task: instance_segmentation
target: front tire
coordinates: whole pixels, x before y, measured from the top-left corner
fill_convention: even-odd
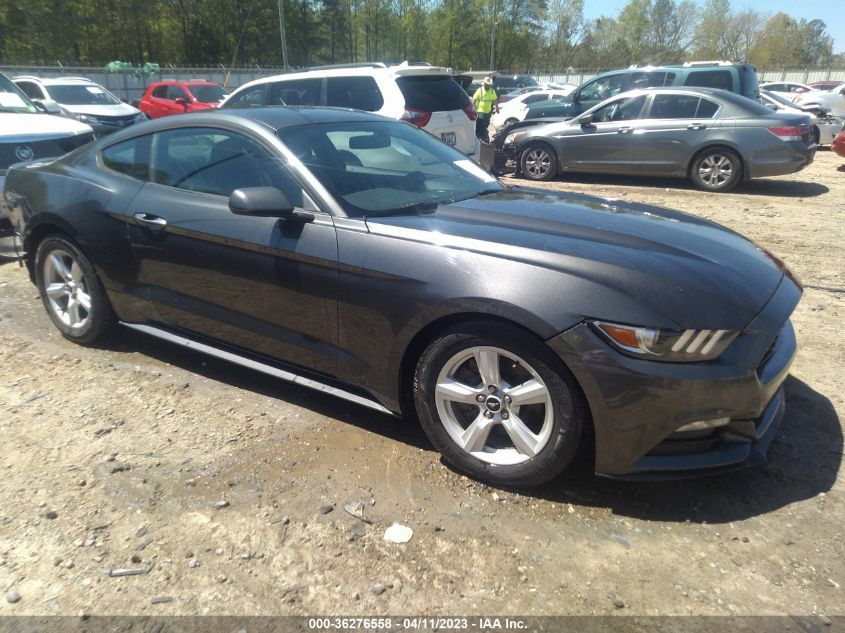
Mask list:
[[[534,181],[547,181],[553,179],[558,174],[558,164],[557,157],[554,150],[549,146],[543,143],[534,143],[526,146],[520,157],[520,170],[522,174],[526,179]]]
[[[108,299],[92,264],[73,242],[62,236],[55,235],[46,238],[38,246],[35,257],[36,284],[49,317],[65,338],[80,344],[88,345],[105,336],[114,326],[116,319]]]
[[[742,176],[742,164],[738,155],[731,150],[720,148],[714,148],[704,151],[696,157],[691,170],[691,176],[694,183],[699,189],[712,192],[724,192],[730,190],[738,183]]]
[[[581,445],[588,414],[579,389],[573,377],[543,344],[517,328],[500,324],[474,323],[460,326],[448,331],[431,343],[419,359],[413,381],[413,392],[416,409],[425,433],[446,462],[459,471],[491,484],[512,487],[535,485],[546,481],[561,473],[574,459]]]

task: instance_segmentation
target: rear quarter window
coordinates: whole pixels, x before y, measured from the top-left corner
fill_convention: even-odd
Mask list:
[[[470,97],[451,76],[404,76],[396,79],[405,101],[405,107],[428,112],[462,110],[470,104]]]
[[[685,82],[685,86],[705,87],[721,89],[729,91],[734,91],[732,73],[727,70],[711,70],[709,71],[694,71],[689,73]]]
[[[149,170],[149,158],[150,136],[142,136],[107,147],[101,151],[101,159],[104,166],[112,170],[139,180],[148,180]]]
[[[380,110],[384,104],[384,99],[374,78],[369,76],[353,76],[349,77],[328,77],[327,82],[327,106],[350,108],[374,112]]]

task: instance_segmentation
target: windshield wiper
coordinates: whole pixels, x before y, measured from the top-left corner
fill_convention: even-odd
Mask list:
[[[367,214],[365,217],[382,217],[424,212],[432,212],[436,210],[440,203],[429,201],[424,201],[422,202],[410,203],[393,209],[389,209],[377,212]]]

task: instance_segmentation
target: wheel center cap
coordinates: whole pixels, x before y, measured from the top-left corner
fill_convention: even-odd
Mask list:
[[[489,396],[485,402],[487,409],[492,412],[498,412],[501,408],[501,401],[497,398],[493,396]]]

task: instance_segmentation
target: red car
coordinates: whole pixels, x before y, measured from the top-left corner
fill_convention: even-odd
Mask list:
[[[831,145],[831,150],[840,156],[845,157],[845,129],[836,136]]]
[[[189,81],[165,81],[155,82],[149,85],[138,106],[140,110],[152,119],[170,115],[211,109],[217,106],[226,94],[225,89],[217,83],[199,80]]]

